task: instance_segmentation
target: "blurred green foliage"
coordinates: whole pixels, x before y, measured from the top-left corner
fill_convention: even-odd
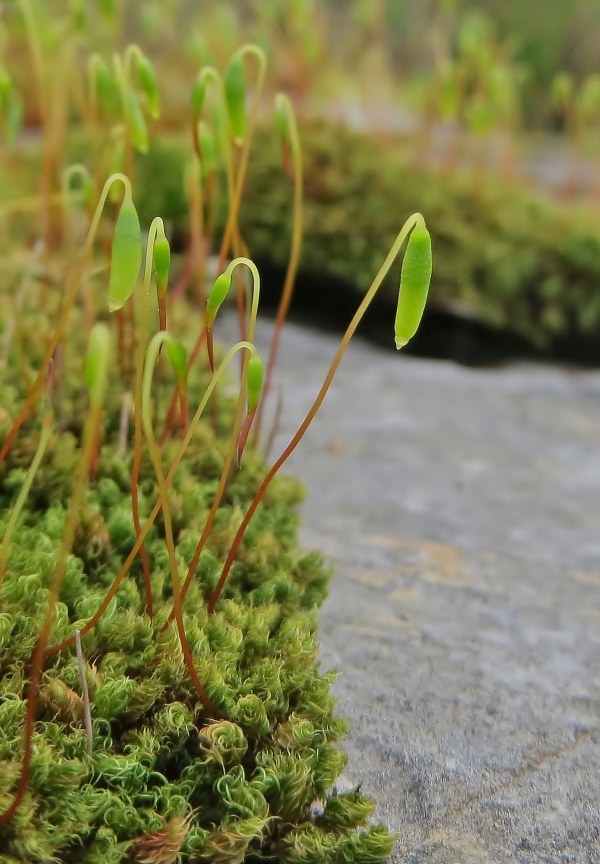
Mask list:
[[[432,307],[453,308],[496,328],[519,334],[534,346],[551,348],[555,341],[600,332],[600,239],[588,220],[578,217],[572,208],[562,208],[507,185],[473,184],[472,178],[432,172],[412,165],[400,150],[338,128],[315,124],[303,129],[306,170],[305,236],[301,269],[319,275],[320,285],[328,275],[345,280],[358,291],[364,291],[382,262],[406,214],[418,210],[426,214],[438,264],[434,268],[430,299]],[[253,257],[285,265],[290,241],[290,185],[281,170],[276,134],[262,130],[253,151],[241,223],[243,233]],[[181,193],[184,160],[180,143],[159,142],[140,166],[140,213],[160,212],[183,230],[187,208]],[[398,267],[380,294],[380,302],[396,303]],[[299,295],[299,302],[311,302],[312,298]]]

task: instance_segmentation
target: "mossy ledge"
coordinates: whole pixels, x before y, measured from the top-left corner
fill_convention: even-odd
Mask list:
[[[398,214],[418,210],[427,214],[428,227],[443,267],[434,268],[429,307],[455,311],[500,331],[520,336],[535,349],[558,350],[569,340],[597,341],[600,325],[600,239],[591,219],[571,204],[562,207],[515,186],[490,179],[475,184],[472,178],[440,173],[412,164],[401,142],[384,142],[325,124],[302,124],[306,186],[305,227],[300,273],[316,275],[319,293],[330,276],[347,283],[349,288],[366,285],[389,248],[397,230]],[[240,224],[253,258],[283,267],[289,254],[291,223],[291,188],[281,171],[279,146],[274,133],[261,130],[253,147]],[[158,140],[149,156],[140,161],[140,208],[148,216],[159,211],[182,227],[186,222],[186,207],[183,192],[184,146],[175,139]],[[376,301],[394,307],[397,296],[396,274],[391,273]],[[323,301],[309,294],[311,278],[301,280],[296,293],[297,303],[312,306]]]
[[[144,614],[142,572],[137,561],[102,619],[82,641],[93,726],[92,753],[88,755],[77,659],[72,648],[46,660],[36,719],[31,770],[26,798],[9,824],[0,828],[0,862],[31,864],[95,864],[199,862],[287,862],[291,864],[378,864],[388,858],[394,840],[385,828],[368,824],[374,804],[357,790],[338,792],[334,786],[347,760],[338,746],[347,724],[335,715],[330,687],[335,675],[319,669],[315,631],[317,611],[325,596],[329,575],[318,554],[299,551],[296,538],[299,485],[288,478],[275,481],[246,533],[233,573],[215,613],[207,616],[206,605],[233,534],[266,469],[260,457],[249,448],[244,467],[231,478],[196,579],[185,600],[184,624],[197,669],[216,711],[209,717],[190,682],[173,625],[161,631],[173,603],[162,523],[159,516],[147,543],[156,613],[152,620]],[[8,808],[20,772],[28,667],[43,616],[80,449],[86,397],[79,376],[80,359],[74,351],[70,381],[56,407],[58,424],[29,494],[27,507],[15,533],[0,595],[0,810]],[[86,495],[53,626],[51,643],[69,636],[93,615],[135,539],[130,500],[130,456],[120,457],[116,445],[122,391],[117,380],[110,391],[104,419],[104,442],[97,472]],[[207,422],[199,428],[169,489],[179,564],[189,561],[209,510],[224,456],[232,411],[222,391],[218,426]],[[0,473],[0,528],[2,534],[39,440],[40,424],[32,420],[24,427]],[[0,438],[4,439],[22,398],[20,371],[10,367],[1,388]],[[144,458],[139,488],[141,514],[148,515],[158,491],[150,462]],[[168,376],[156,375],[157,417],[163,417],[170,390]],[[199,372],[190,384],[193,403],[207,382]],[[24,343],[31,341],[31,361],[36,361],[36,341],[21,324]],[[164,445],[163,458],[170,464],[177,441]]]

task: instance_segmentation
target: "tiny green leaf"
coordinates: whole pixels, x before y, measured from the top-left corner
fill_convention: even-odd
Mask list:
[[[157,288],[160,295],[164,295],[168,286],[171,256],[170,247],[164,228],[164,224],[161,218],[158,222],[157,232],[153,248],[153,263],[156,276]]]
[[[560,72],[555,77],[552,83],[552,97],[556,106],[564,109],[572,100],[574,93],[574,85],[572,77],[566,72]]]
[[[206,177],[211,176],[215,172],[217,164],[217,149],[215,137],[210,127],[202,120],[198,125],[198,137],[203,175]]]
[[[287,139],[289,136],[289,117],[286,105],[286,97],[280,93],[275,97],[275,124],[277,132],[282,139]]]
[[[224,301],[230,289],[232,276],[230,272],[227,270],[219,275],[215,281],[207,299],[207,323],[212,324],[220,307]]]
[[[243,143],[246,131],[246,79],[243,58],[238,55],[234,55],[227,67],[224,78],[224,92],[230,126],[234,139],[238,145]]]
[[[113,236],[110,279],[108,295],[108,308],[111,313],[115,312],[122,308],[133,292],[137,281],[142,261],[142,242],[141,229],[138,214],[130,194],[126,193],[117,219]]]
[[[105,21],[112,21],[116,14],[116,0],[99,0],[99,4],[100,12]]]
[[[160,99],[156,75],[153,65],[145,55],[139,54],[137,61],[137,69],[140,82],[148,103],[148,108],[150,115],[153,119],[158,119],[160,112]]]
[[[103,323],[98,323],[91,329],[84,369],[84,380],[90,396],[91,404],[98,405],[102,403],[106,391],[111,352],[111,340],[108,328]]]
[[[70,6],[72,19],[75,30],[81,33],[85,32],[87,22],[86,19],[86,10],[83,0],[71,0]]]
[[[143,154],[147,154],[149,149],[149,142],[147,126],[136,93],[130,89],[127,93],[127,103],[129,126],[133,145],[137,151]]]
[[[180,341],[172,337],[166,340],[166,352],[174,372],[176,379],[181,383],[185,382],[187,375],[187,351]]]
[[[261,396],[263,386],[264,372],[263,365],[260,357],[256,352],[252,352],[248,361],[247,372],[247,397],[248,411],[252,412],[256,410]]]
[[[191,100],[192,108],[194,119],[198,118],[201,114],[206,92],[206,83],[202,71],[198,75],[196,80],[192,89]]]
[[[112,138],[114,142],[109,161],[108,170],[110,175],[118,174],[123,171],[125,151],[124,130],[122,126],[118,126],[113,131]],[[117,186],[112,186],[109,192],[109,200],[113,203],[117,203],[120,192]]]
[[[23,100],[19,93],[14,89],[9,99],[6,114],[6,139],[9,146],[14,144],[20,133],[22,126],[25,112],[25,108]]]
[[[427,298],[432,270],[432,259],[431,238],[422,217],[414,227],[410,235],[402,264],[399,295],[395,321],[395,341],[397,350],[401,348],[415,335],[421,320]]]
[[[105,110],[109,110],[114,107],[118,93],[115,80],[106,61],[98,54],[93,54],[88,61],[88,69],[90,78],[99,102]]]
[[[0,67],[0,111],[7,106],[9,101],[13,85],[12,86],[12,81],[8,73],[4,68]]]

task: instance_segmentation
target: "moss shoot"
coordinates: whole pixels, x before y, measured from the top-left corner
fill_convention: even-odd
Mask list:
[[[137,559],[102,619],[82,640],[92,722],[91,755],[86,738],[83,691],[74,648],[47,658],[37,708],[30,777],[24,801],[9,824],[0,827],[1,862],[116,864],[120,862],[315,862],[384,862],[394,840],[384,828],[367,824],[374,805],[358,791],[334,790],[346,759],[339,745],[347,724],[335,714],[330,688],[335,675],[320,670],[315,639],[316,614],[326,594],[329,575],[318,554],[299,551],[296,540],[299,485],[290,479],[276,479],[246,533],[222,599],[212,616],[205,609],[232,537],[266,469],[256,452],[248,449],[242,470],[232,475],[184,607],[185,627],[196,667],[215,709],[208,713],[189,680],[174,625],[165,626],[173,601],[162,518],[156,520],[145,547],[151,564],[155,617],[144,615],[142,566]],[[81,446],[85,398],[74,353],[58,424],[37,472],[12,542],[0,595],[0,810],[8,808],[20,771],[28,667],[42,621]],[[136,538],[130,498],[130,452],[120,457],[115,441],[119,423],[121,386],[114,380],[104,415],[104,440],[96,474],[86,494],[53,625],[50,644],[69,638],[94,614]],[[178,562],[182,569],[191,557],[209,511],[226,449],[232,408],[223,394],[216,430],[209,421],[199,428],[169,491]],[[0,532],[4,529],[41,435],[39,422],[27,422],[0,473]],[[8,373],[1,393],[3,438],[22,398],[19,372]],[[159,494],[149,458],[143,455],[139,483],[139,508],[144,520]],[[157,414],[163,418],[171,389],[168,375],[156,375]],[[206,384],[205,374],[197,373],[189,385],[193,402]],[[169,465],[179,442],[170,439],[162,447],[162,456]]]

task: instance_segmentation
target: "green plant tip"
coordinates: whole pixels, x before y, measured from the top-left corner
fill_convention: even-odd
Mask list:
[[[287,98],[283,93],[278,93],[275,99],[275,124],[277,132],[282,139],[287,139],[289,136],[289,111]]]
[[[228,116],[232,134],[237,145],[242,144],[246,133],[246,80],[244,64],[242,57],[234,54],[227,67],[224,78],[224,90]]]
[[[102,56],[98,54],[94,54],[89,58],[88,65],[89,75],[96,94],[99,101],[104,108],[109,108],[115,103],[117,92],[117,85],[108,65]]]
[[[187,352],[182,342],[170,336],[166,341],[166,352],[176,378],[180,383],[184,383],[187,376]]]
[[[169,279],[171,256],[170,245],[166,236],[162,219],[159,219],[157,223],[157,231],[153,249],[153,263],[156,276],[157,288],[160,295],[164,296],[168,285]]]
[[[197,128],[201,162],[203,172],[204,176],[211,176],[215,172],[217,164],[217,148],[214,134],[206,122],[200,121]]]
[[[127,91],[127,108],[130,134],[132,143],[136,150],[142,154],[147,154],[149,150],[149,137],[146,122],[136,93],[131,89]]]
[[[220,307],[224,301],[230,289],[232,276],[228,269],[223,273],[219,275],[215,281],[207,299],[207,311],[206,311],[208,323],[212,324]]]
[[[160,99],[156,75],[153,65],[145,55],[139,54],[137,61],[137,69],[140,83],[147,100],[150,116],[154,119],[158,119],[160,112]]]
[[[91,329],[84,369],[85,383],[89,393],[92,404],[99,405],[103,402],[107,384],[111,353],[111,340],[108,328],[103,323],[98,323]]]
[[[135,289],[142,261],[142,234],[138,214],[130,193],[126,193],[116,223],[113,236],[110,278],[108,296],[108,307],[110,312],[114,313],[123,307]]]
[[[260,357],[256,352],[252,352],[248,361],[247,374],[247,397],[248,411],[253,412],[257,408],[261,395],[263,386],[264,374],[263,364]]]
[[[8,73],[4,68],[0,67],[0,109],[4,109],[8,105],[12,89],[12,81]]]
[[[206,90],[206,82],[202,70],[198,75],[192,89],[191,98],[192,111],[195,119],[199,117],[202,111]]]
[[[410,234],[402,265],[398,302],[395,321],[395,342],[397,350],[403,348],[416,333],[422,317],[428,294],[432,271],[432,256],[431,237],[421,216]]]

